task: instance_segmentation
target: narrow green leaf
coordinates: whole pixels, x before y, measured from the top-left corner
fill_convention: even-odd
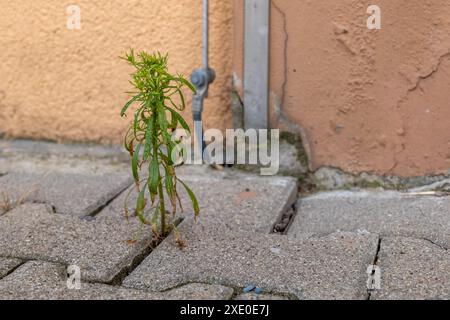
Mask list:
[[[182,180],[178,179],[179,182],[182,183],[182,184],[187,192],[190,199],[191,200],[195,215],[197,218],[200,212],[198,201],[194,193],[193,192]]]
[[[179,109],[184,110],[185,108],[185,100],[183,92],[179,89],[176,90],[178,91],[181,101],[181,108]]]
[[[150,164],[149,173],[149,189],[152,194],[157,194],[157,190],[158,186],[160,172],[159,174],[159,166],[157,157],[156,153],[155,155],[154,153]]]
[[[148,121],[147,128],[145,135],[145,145],[144,149],[143,160],[146,161],[150,155],[152,146],[152,139],[154,124],[154,119],[153,117]]]
[[[135,96],[125,104],[126,105],[122,108],[121,113],[122,118],[125,114],[128,108],[136,101],[141,98],[142,94],[141,93]]]
[[[169,109],[171,113],[173,118],[176,118],[178,122],[179,122],[183,129],[184,129],[189,133],[190,133],[190,129],[189,126],[182,116],[179,113],[172,109]]]
[[[138,144],[133,154],[132,161],[132,171],[133,177],[136,183],[139,183],[138,164],[139,160],[139,156],[141,145],[142,144]]]
[[[127,151],[132,155],[133,153],[133,143],[134,139],[132,138],[130,139],[129,135],[131,131],[131,128],[129,128],[125,136],[124,141],[124,146]],[[129,139],[129,142],[128,140]]]
[[[168,123],[164,106],[160,105],[158,107],[158,120],[162,133],[167,132],[168,127]]]
[[[176,210],[176,199],[173,180],[173,176],[171,175],[170,171],[166,166],[165,171],[165,184],[166,190],[172,205],[174,213]]]
[[[196,90],[193,84],[189,82],[189,81],[182,77],[179,77],[175,78],[175,80],[180,82],[186,86],[194,93],[196,92]]]
[[[178,120],[177,118],[173,116],[172,111],[169,107],[168,110],[170,110],[171,114],[172,114],[171,119],[170,125],[169,127],[174,130],[177,128],[178,124]]]
[[[170,176],[166,171],[165,180],[165,184],[167,192],[170,198],[173,198],[173,183],[172,176]]]
[[[133,125],[133,129],[134,135],[137,139],[137,135],[139,130],[139,126],[140,116],[139,116],[141,109],[139,109],[135,111]]]
[[[145,221],[145,217],[143,216],[143,212],[145,208],[146,204],[145,193],[146,190],[145,185],[139,193],[136,204],[135,215],[138,216],[141,221]]]

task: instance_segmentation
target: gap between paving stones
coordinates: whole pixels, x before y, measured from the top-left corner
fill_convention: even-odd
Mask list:
[[[233,182],[229,174],[221,172],[213,172],[212,176],[205,177],[204,175],[200,175],[198,171],[208,171],[208,169],[202,168],[195,168],[194,174],[190,173],[189,168],[180,175],[187,183],[192,183],[191,188],[196,192],[195,186],[213,182],[218,184],[223,183],[228,184]],[[290,180],[282,177],[278,183],[280,188],[286,188],[285,196],[287,200],[282,206],[273,208],[275,212],[280,212],[279,216],[284,217],[285,212],[295,205],[298,195],[296,188],[291,189],[289,184]],[[122,211],[124,199],[129,190],[125,191],[113,201],[112,200],[111,205],[106,207],[98,216],[103,217],[112,215],[117,216],[123,215],[122,213],[116,214]],[[258,183],[258,181],[269,181],[267,180],[262,180],[258,177],[254,177],[249,175],[244,175],[244,180],[239,183],[242,184],[242,188],[247,185],[247,183],[249,188],[253,183]],[[202,209],[206,214],[211,213],[211,211],[217,212],[207,207]],[[212,197],[206,193],[204,198],[212,199],[217,197]],[[120,283],[124,277],[121,275],[116,283]],[[134,204],[133,192],[130,203]],[[233,209],[233,211],[240,212],[238,207]],[[239,289],[235,287],[236,294],[239,294]],[[293,296],[285,293],[282,294],[288,295],[291,300]],[[227,221],[225,214],[225,220],[230,223],[227,224],[230,225],[232,220]],[[210,190],[210,188],[200,188],[202,189]],[[134,207],[130,207],[129,210],[132,211]],[[202,215],[199,220],[203,222]],[[203,192],[200,192],[200,197],[202,197]],[[137,267],[139,263],[138,263],[133,266]],[[272,225],[276,225],[276,220]],[[292,213],[289,217],[292,218]],[[130,189],[134,187],[131,185]],[[246,215],[240,215],[244,217]],[[131,268],[132,271],[135,268]],[[125,274],[126,277],[129,274]],[[207,220],[205,223],[208,224]]]
[[[297,193],[297,197],[293,200],[294,202],[290,207],[286,208],[286,209],[280,216],[274,224],[274,226],[271,232],[273,234],[285,235],[288,233],[289,229],[293,222],[298,212],[297,206],[297,202],[299,198]]]
[[[382,241],[378,256],[379,260],[378,264],[381,272],[381,289],[372,291],[371,299],[392,299],[397,300],[410,299],[418,299],[445,300],[450,299],[450,253],[446,250],[441,248],[426,240],[413,238],[401,237],[385,237]]]
[[[91,216],[96,214],[109,204],[133,183],[131,178],[127,175],[122,174],[97,176],[93,175],[69,174],[51,172],[44,174],[18,173],[10,173],[0,178],[0,187],[8,196],[13,201],[37,203],[45,203],[54,207],[57,213],[79,216]]]
[[[122,285],[124,279],[132,273],[150,254],[166,239],[173,233],[173,229],[171,232],[164,237],[159,239],[153,243],[141,254],[135,257],[129,266],[125,268],[119,273],[117,275],[109,284],[114,285]],[[183,218],[179,218],[181,219],[174,221],[175,227],[182,223]]]
[[[425,242],[439,250],[448,251],[450,220],[450,200],[446,197],[420,196],[396,192],[344,191],[318,193],[299,200],[299,213],[295,219],[293,227],[287,232],[291,236],[304,236],[305,232],[310,232],[316,236],[330,234],[339,230],[353,232],[378,234],[380,238],[379,246],[374,261],[374,265],[383,268],[380,254],[383,250],[387,239],[405,238],[409,241],[420,241]],[[378,295],[378,290],[368,290],[367,299],[373,299]],[[423,270],[419,276],[423,276],[425,281],[431,281],[426,275],[431,270]],[[415,264],[415,260],[408,263]]]
[[[65,267],[59,264],[40,261],[29,261],[18,268],[15,272],[0,280],[0,299],[58,299],[142,299],[151,300],[170,299],[174,300],[187,299],[191,300],[206,299],[226,300],[231,298],[234,291],[230,288],[217,285],[210,285],[195,283],[165,292],[150,292],[143,290],[131,289],[99,283],[93,283],[81,282],[81,288],[76,290],[67,289],[67,275]]]
[[[328,234],[338,231],[359,232],[363,233],[367,232],[378,234],[382,237],[391,236],[397,236],[421,239],[425,239],[443,248],[448,248],[450,243],[450,197],[431,197],[413,196],[397,192],[341,191],[320,193],[298,200],[298,213],[287,233],[291,236],[301,235],[308,233],[317,235]]]
[[[2,257],[0,255],[0,280],[13,272],[24,263],[24,261],[19,259]]]
[[[137,266],[141,260],[145,259],[145,258],[151,251],[151,247],[149,252],[144,252],[141,256],[135,257],[128,270],[123,270],[111,281],[116,283],[120,283],[123,277],[125,276]],[[95,210],[88,212],[86,216],[96,218],[99,212],[103,209],[109,206],[113,201],[119,197],[119,195],[123,193],[125,189],[118,193],[107,201],[103,206],[101,206]],[[48,201],[44,201],[36,203],[43,203],[53,207],[53,213],[64,214],[58,211],[55,205]],[[280,217],[284,214],[286,210],[282,210],[280,213]],[[236,178],[227,176],[227,178],[231,180]],[[197,170],[203,171],[203,169],[195,168]],[[294,204],[296,199],[295,198],[292,201]],[[207,177],[206,180],[210,179],[210,177]],[[54,260],[49,260],[51,262]],[[294,194],[297,195],[297,192]],[[274,221],[272,218],[272,222]],[[129,184],[132,185],[132,183]],[[279,216],[278,219],[279,221]]]
[[[382,289],[368,290],[368,295],[367,300],[379,299],[381,295],[389,298],[393,294],[395,295],[397,291],[407,291],[410,289],[399,287],[403,284],[399,281],[398,287],[394,293],[390,292],[386,293],[383,288],[384,279],[391,276],[389,272],[386,272],[386,269],[392,268],[392,261],[388,262],[387,265],[383,264],[381,257],[381,254],[388,255],[386,254],[393,255],[389,250],[392,250],[392,242],[396,242],[400,243],[405,242],[416,244],[418,242],[423,242],[429,245],[433,248],[439,251],[442,251],[448,254],[448,249],[425,238],[393,236],[386,236],[379,239],[379,244],[373,265],[379,267],[381,272],[381,279]],[[403,296],[395,298],[406,299],[421,299],[425,296],[412,296],[408,294],[404,294]],[[421,258],[415,259],[411,259],[408,261],[412,268],[413,269],[415,263],[425,263],[419,259]],[[420,270],[416,275],[421,276],[420,272],[421,270],[426,275],[432,272],[432,268],[428,270],[426,269]],[[409,254],[405,248],[405,252],[400,251],[400,255]],[[429,277],[424,280],[427,281],[432,281],[433,277]],[[416,247],[415,251],[420,251],[425,247],[418,248]],[[450,291],[446,294],[449,296],[444,299],[450,299]],[[450,277],[450,269],[447,269],[448,273],[447,277]],[[447,262],[450,267],[450,259]],[[384,248],[388,246],[388,249]],[[392,283],[388,284],[392,286]],[[380,294],[380,290],[383,292]],[[407,274],[403,272],[402,274]],[[443,297],[438,298],[442,299]]]
[[[297,186],[295,179],[277,177],[269,178],[256,177],[251,175],[235,175],[203,168],[190,168],[181,171],[180,178],[187,183],[196,195],[200,206],[200,212],[199,223],[206,225],[213,222],[219,222],[231,229],[250,232],[271,233],[274,228],[296,202],[298,197]],[[113,216],[124,219],[123,209],[126,196],[133,187],[130,187],[107,206],[96,217],[109,217]],[[180,197],[187,217],[191,217],[191,204],[188,196],[180,185]],[[129,212],[133,212],[136,201],[136,192],[132,192],[129,199],[128,206]],[[195,174],[185,174],[191,169]]]
[[[132,182],[131,184],[125,187],[118,193],[108,200],[105,204],[100,206],[96,209],[85,216],[86,217],[91,217],[93,218],[109,205],[122,194],[128,190],[133,184]],[[56,214],[56,211],[55,212]]]
[[[40,260],[61,263],[67,265],[74,264],[78,265],[83,269],[84,281],[90,281],[108,283],[115,281],[125,272],[130,270],[151,251],[152,245],[151,232],[136,223],[125,224],[122,220],[104,218],[98,221],[84,221],[76,217],[49,213],[45,205],[25,204],[0,217],[0,237],[3,243],[0,247],[0,255],[14,257],[26,260]],[[135,243],[131,245],[127,242],[134,234],[139,236]]]
[[[380,238],[379,236],[377,249],[373,260],[373,266],[378,266],[380,250],[381,250],[382,240],[381,236]],[[371,300],[371,299],[373,292],[374,291],[368,288],[367,289],[367,299],[365,300]],[[372,275],[374,274],[373,272]],[[368,277],[370,276],[369,274]]]
[[[251,283],[263,289],[265,293],[284,294],[288,293],[300,299],[366,299],[367,291],[366,284],[367,280],[366,273],[367,267],[373,262],[379,239],[373,235],[361,235],[346,233],[338,233],[330,236],[306,240],[300,240],[284,236],[255,233],[250,236],[244,232],[231,232],[219,224],[197,225],[185,221],[179,230],[186,238],[188,245],[182,252],[174,248],[168,239],[149,255],[123,283],[125,287],[147,289],[153,291],[162,291],[191,282],[202,282],[218,284],[241,289]]]
[[[123,279],[127,276],[165,239],[166,238],[162,238],[157,241],[153,240],[149,244],[149,245],[142,248],[140,252],[135,255],[132,259],[129,264],[123,266],[111,280],[100,282],[115,285],[120,285]],[[34,256],[34,252],[29,252],[30,256],[26,255],[21,255],[20,258],[26,262],[28,261],[37,260],[49,262],[54,262],[61,263],[61,261],[56,261],[53,259],[48,259],[44,256],[40,255]],[[102,220],[105,219],[112,220],[109,218],[104,218],[97,221],[87,222],[93,224],[98,223],[102,223]],[[75,221],[76,217],[71,218],[68,216],[60,215],[62,219],[71,219]],[[51,213],[48,209],[48,205],[41,205],[41,211],[45,206],[45,210],[49,213]],[[117,223],[128,225],[130,224],[122,220],[117,220]],[[92,281],[88,279],[86,282],[101,283],[98,281]],[[23,206],[35,206],[32,204],[26,204]],[[176,221],[174,225],[178,225],[181,221]],[[17,258],[17,255],[13,255],[11,259]],[[66,267],[70,265],[70,263],[64,263]],[[64,230],[60,231],[56,231],[64,234]],[[136,223],[136,225],[140,226],[140,223]],[[148,234],[151,235],[150,230],[146,230],[150,233]],[[16,209],[21,211],[21,208]],[[10,213],[14,215],[14,212]]]
[[[237,286],[230,283],[226,284],[217,282],[211,283],[213,282],[191,281],[186,281],[184,282],[164,290],[157,291],[153,291],[148,289],[136,287],[128,287],[136,290],[140,290],[144,292],[165,293],[169,292],[173,290],[182,288],[185,286],[194,284],[211,285],[216,285],[220,286],[227,287],[233,290],[233,293],[229,300],[261,300],[259,299],[250,299],[250,296],[254,295],[263,297],[266,296],[271,296],[279,298],[274,300],[299,300],[299,298],[294,294],[287,292],[278,291],[276,292],[265,292],[260,294],[252,293],[253,292],[245,293],[244,290],[245,288],[241,286]],[[121,286],[129,288],[122,283]]]
[[[134,258],[130,265],[121,270],[112,280],[106,283],[120,283],[124,277],[125,277],[143,260],[151,253],[152,247],[146,248],[145,252],[138,256]],[[283,179],[281,180],[279,179],[275,181],[275,184],[285,185],[288,179]],[[252,177],[246,176],[244,180],[250,179],[250,185],[254,181],[253,178],[259,181],[259,177],[256,178]],[[120,194],[115,197],[110,199],[109,200],[109,204],[110,203],[117,199]],[[43,259],[42,257],[38,257],[39,259],[47,261],[55,261],[51,259]],[[296,198],[292,198],[292,202],[295,203]],[[223,179],[218,179],[217,182],[220,183]],[[98,215],[96,214],[92,216],[95,218]],[[30,259],[35,259],[35,257],[31,257]],[[194,177],[194,180],[198,178],[199,177]],[[208,181],[208,177],[207,179],[202,181]],[[231,177],[229,181],[233,181]],[[203,177],[200,177],[201,181]],[[297,194],[295,191],[295,197]],[[250,223],[246,225],[251,225]],[[276,181],[280,180],[279,182]],[[108,205],[104,206],[107,207]],[[265,180],[268,181],[270,180]],[[272,220],[273,222],[273,217]]]

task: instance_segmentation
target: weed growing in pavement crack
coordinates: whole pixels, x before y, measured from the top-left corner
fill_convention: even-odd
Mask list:
[[[182,89],[187,88],[195,92],[194,86],[181,75],[173,75],[168,72],[168,57],[159,53],[151,55],[145,52],[136,53],[131,49],[124,58],[136,70],[131,75],[132,79],[130,82],[135,90],[130,92],[133,96],[122,109],[121,116],[125,116],[128,109],[133,105],[137,105],[132,123],[126,133],[124,141],[125,147],[130,154],[132,174],[135,182],[135,189],[138,195],[134,214],[143,224],[151,226],[154,236],[158,238],[164,237],[173,229],[178,246],[184,246],[174,224],[178,204],[183,211],[177,188],[179,182],[184,187],[191,200],[196,219],[199,214],[199,207],[198,202],[192,190],[182,181],[178,178],[175,171],[174,154],[182,154],[181,141],[172,138],[172,132],[180,126],[185,130],[191,132],[188,125],[179,112],[185,110],[185,99]],[[125,215],[129,217],[128,206],[129,193],[125,201]],[[141,179],[141,171],[145,168],[146,172]],[[167,210],[170,202],[171,210]]]

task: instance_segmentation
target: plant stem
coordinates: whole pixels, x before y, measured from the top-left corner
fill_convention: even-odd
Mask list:
[[[160,200],[160,204],[161,222],[161,237],[163,237],[165,236],[166,228],[166,223],[165,218],[166,213],[165,206],[163,188],[161,182],[158,187],[158,191]]]
[[[161,237],[165,237],[166,227],[166,217],[165,203],[163,187],[161,180],[160,182],[161,175],[158,169],[158,195],[160,200],[160,204],[161,224]],[[156,143],[154,141],[153,146],[153,156],[157,158],[158,152],[158,147]],[[156,126],[155,126],[153,134],[154,138],[156,135]]]

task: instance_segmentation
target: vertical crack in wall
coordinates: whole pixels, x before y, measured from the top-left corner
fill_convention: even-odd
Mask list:
[[[287,17],[285,12],[277,5],[275,1],[272,1],[271,4],[276,11],[278,12],[282,19],[283,33],[284,38],[283,45],[283,80],[281,86],[281,95],[279,99],[272,91],[272,96],[274,111],[278,121],[287,126],[288,130],[293,133],[299,134],[301,137],[303,146],[309,160],[308,165],[309,170],[312,171],[312,154],[309,142],[308,142],[306,134],[301,126],[289,120],[287,116],[283,113],[283,108],[285,104],[287,87],[288,81],[288,59],[289,37],[288,29],[287,24]]]
[[[237,85],[236,84],[234,80],[232,83],[231,98],[232,118],[233,128],[237,129],[244,128],[244,105],[243,100],[240,94],[239,93]]]

